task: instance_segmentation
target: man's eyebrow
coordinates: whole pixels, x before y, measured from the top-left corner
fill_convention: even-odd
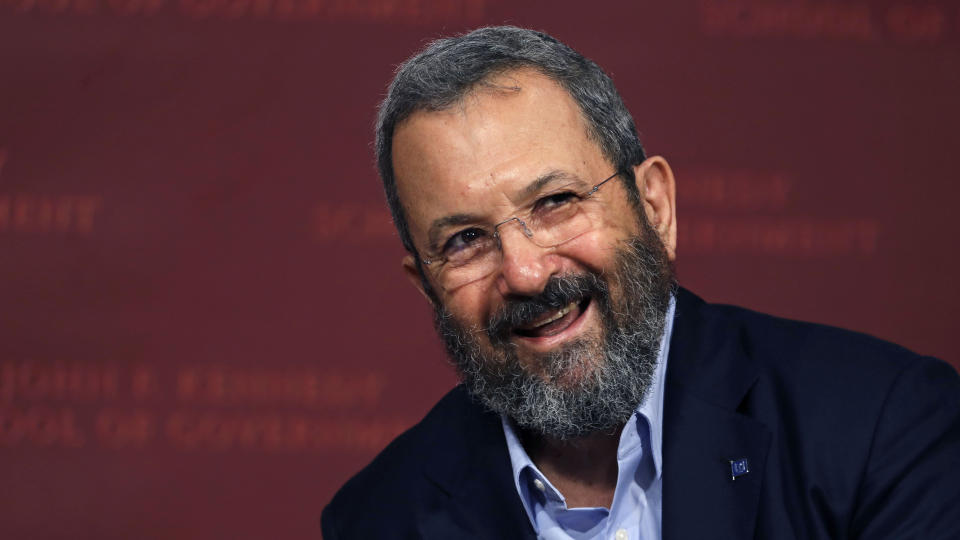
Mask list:
[[[518,199],[527,199],[537,194],[544,188],[552,183],[563,181],[580,181],[579,176],[566,171],[555,169],[547,172],[541,175],[530,183],[520,191]]]

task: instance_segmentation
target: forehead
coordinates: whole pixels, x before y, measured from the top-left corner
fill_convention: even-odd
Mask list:
[[[527,69],[508,72],[494,78],[470,93],[459,103],[444,111],[421,111],[412,115],[397,127],[394,134],[392,153],[398,192],[406,212],[415,240],[430,222],[445,215],[510,206],[523,187],[548,171],[561,171],[592,181],[609,167],[598,146],[588,137],[586,124],[578,107],[569,94],[554,81],[534,70]]]

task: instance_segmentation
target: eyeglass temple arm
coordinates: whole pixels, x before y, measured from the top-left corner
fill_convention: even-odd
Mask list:
[[[620,174],[619,170],[613,174],[599,183],[593,186],[584,196],[589,196],[593,194],[598,191],[600,187]]]

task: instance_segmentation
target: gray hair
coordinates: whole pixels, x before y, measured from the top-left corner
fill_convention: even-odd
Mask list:
[[[549,35],[536,31],[509,26],[480,28],[464,35],[434,41],[399,67],[378,112],[375,141],[377,164],[393,220],[405,249],[412,254],[417,255],[397,189],[392,160],[392,143],[395,127],[415,112],[444,110],[458,103],[476,86],[505,71],[526,67],[538,70],[558,83],[571,95],[585,117],[589,137],[596,142],[605,156],[619,171],[634,205],[639,205],[639,195],[635,186],[632,167],[644,161],[645,155],[632,118],[608,75],[595,63]]]

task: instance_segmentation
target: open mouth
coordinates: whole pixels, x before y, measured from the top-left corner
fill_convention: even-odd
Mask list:
[[[516,335],[527,338],[539,338],[557,335],[568,328],[581,317],[586,310],[591,300],[589,296],[577,302],[572,302],[564,307],[546,312],[531,323],[516,327],[512,330]]]

